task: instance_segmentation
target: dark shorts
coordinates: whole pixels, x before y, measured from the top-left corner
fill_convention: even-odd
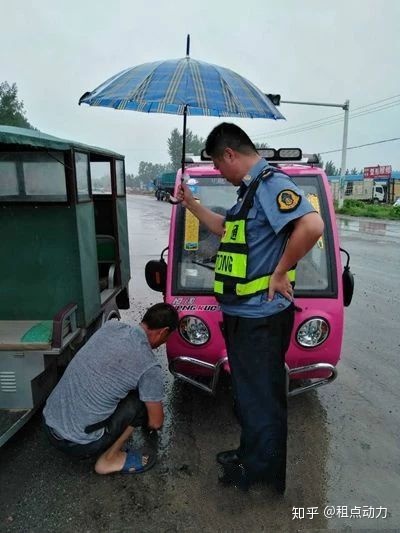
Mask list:
[[[104,434],[100,439],[86,444],[78,444],[59,437],[52,428],[50,428],[43,419],[44,430],[51,444],[60,450],[72,456],[84,458],[101,454],[105,451],[118,439],[128,426],[136,427],[147,426],[148,419],[146,406],[139,398],[136,391],[132,391],[127,397],[121,400],[113,414],[104,422]]]

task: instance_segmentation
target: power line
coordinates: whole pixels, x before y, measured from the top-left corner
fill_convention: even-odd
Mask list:
[[[280,133],[270,133],[269,138],[279,137],[287,135],[302,133],[315,129],[322,127],[342,123],[344,118],[339,118],[341,119],[332,120],[321,124],[317,124],[306,128],[300,128],[294,131],[283,131]],[[384,105],[379,107],[375,109],[367,110],[349,116],[349,120],[355,118],[363,116],[395,107],[400,105],[400,99],[399,101]]]
[[[253,135],[252,138],[264,137],[268,135],[269,136],[276,136],[281,133],[284,134],[288,134],[292,130],[297,130],[300,128],[302,129],[306,126],[321,123],[321,127],[327,121],[326,125],[330,125],[332,124],[341,122],[343,117],[342,112],[338,114],[331,115],[312,121],[310,121],[296,125],[273,132],[267,132],[259,134]],[[349,118],[355,118],[355,116],[362,116],[357,114],[356,115],[352,114],[356,111],[377,105],[377,104],[398,98],[400,94],[397,94],[392,96],[382,99],[354,108]],[[392,101],[388,105],[394,104]],[[386,107],[381,106],[383,110]],[[371,110],[372,113],[375,110]]]
[[[286,128],[284,128],[273,133],[277,134],[281,132],[284,132],[299,128],[305,126],[325,121],[326,120],[331,119],[335,117],[343,117],[343,115],[341,114],[334,114],[320,119],[304,123],[298,124],[297,126],[293,126]],[[271,135],[269,134],[271,133],[267,132],[265,133],[257,134],[252,136],[252,138],[262,137],[266,135]]]
[[[356,146],[348,147],[347,150],[355,149],[368,146],[385,143],[388,142],[396,141],[400,140],[400,137],[396,137],[398,138],[394,138],[383,140],[377,141]],[[336,152],[340,152],[342,151],[341,147],[340,149],[337,149],[328,151],[318,152],[320,154],[328,154]]]
[[[341,122],[343,117],[342,113],[332,115],[316,120],[304,123],[299,124],[296,126],[292,126],[288,128],[284,128],[280,130],[273,132],[276,134],[282,132],[290,131],[290,130],[299,128],[307,125],[325,121],[326,120],[334,118],[338,118],[338,122]],[[400,94],[398,94],[390,97],[366,104],[362,106],[357,107],[352,110],[352,112],[369,107],[374,106],[385,101],[391,100],[400,96]],[[255,137],[265,135],[263,134],[259,134],[254,136]]]

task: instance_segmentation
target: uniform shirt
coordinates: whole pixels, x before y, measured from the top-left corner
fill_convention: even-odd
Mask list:
[[[55,430],[60,437],[76,443],[83,444],[96,440],[104,434],[104,427],[87,435],[84,430],[86,426],[105,420],[114,412],[119,402],[132,390],[138,390],[139,398],[143,401],[157,402],[162,400],[164,393],[163,372],[156,360],[145,332],[140,326],[132,326],[113,320],[105,323],[78,352],[68,366],[63,376],[49,397],[43,412],[46,424]]]
[[[283,253],[290,231],[290,222],[308,213],[315,211],[302,192],[288,176],[273,169],[275,174],[261,181],[255,194],[254,201],[247,218],[247,240],[249,248],[248,265],[248,277],[254,278],[265,275],[274,271]],[[276,292],[273,301],[268,302],[268,290],[250,298],[234,304],[221,304],[221,310],[228,315],[250,318],[257,318],[273,315],[290,306],[290,301]],[[228,213],[237,214],[242,204],[243,190],[258,176],[263,169],[268,167],[268,163],[263,158],[253,166],[248,175],[243,179],[239,192],[239,200]],[[287,190],[292,191],[302,199],[294,210],[282,210],[279,206],[280,193]],[[261,258],[267,258],[268,272],[262,271]]]

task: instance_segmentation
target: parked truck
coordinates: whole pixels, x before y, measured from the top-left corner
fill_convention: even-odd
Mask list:
[[[383,182],[367,179],[359,181],[345,181],[344,195],[345,199],[359,200],[360,201],[375,203],[376,204],[386,202],[388,201],[388,186],[386,181]],[[331,180],[330,184],[334,200],[338,200],[339,196],[340,182],[338,181],[332,182]]]
[[[388,190],[386,182],[376,182],[373,180],[364,179],[363,181],[355,182],[347,182],[345,192],[345,198],[375,203],[381,203],[387,201],[387,190]]]
[[[168,200],[170,195],[172,195],[174,191],[176,173],[172,172],[161,173],[163,174],[154,179],[155,191],[155,196],[158,201]]]

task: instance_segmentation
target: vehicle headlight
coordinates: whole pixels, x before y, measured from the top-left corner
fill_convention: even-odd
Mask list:
[[[194,345],[202,345],[206,343],[210,338],[210,334],[209,330],[207,326],[203,320],[194,316],[188,315],[183,317],[180,321],[179,326],[179,332],[183,339],[188,342]]]
[[[319,345],[323,343],[327,338],[329,334],[329,325],[324,319],[320,318],[311,318],[306,321],[300,325],[297,331],[296,338],[297,342],[302,346],[308,348],[314,347]]]

